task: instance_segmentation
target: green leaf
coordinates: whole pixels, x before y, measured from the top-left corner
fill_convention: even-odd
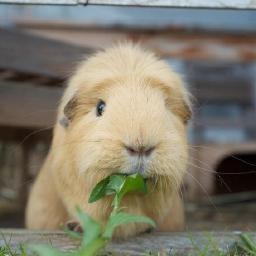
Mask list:
[[[133,222],[140,222],[148,224],[154,227],[156,226],[155,222],[151,219],[150,218],[145,216],[133,215],[123,212],[118,212],[117,214],[111,215],[107,223],[103,237],[107,238],[107,239],[111,238],[115,228],[120,225],[121,225]]]
[[[92,191],[89,198],[88,202],[91,203],[92,203],[104,197],[105,195],[106,197],[107,190],[107,186],[110,180],[110,177],[108,177],[104,179],[97,184]],[[111,192],[114,193],[114,192],[115,191]],[[109,190],[108,192],[110,192]]]
[[[123,174],[113,174],[115,175],[111,175],[110,178],[109,183],[107,185],[107,190],[111,191],[115,191],[113,192],[118,193],[120,190],[122,186],[125,182],[128,176],[127,176]]]
[[[102,237],[98,237],[98,238],[94,240],[89,244],[85,246],[82,246],[78,252],[74,255],[71,256],[92,256],[101,255],[100,252],[106,245],[107,241],[108,240]]]
[[[26,249],[25,248],[25,244],[19,243],[20,256],[27,256],[28,254]]]
[[[142,176],[139,174],[138,173],[131,175],[127,176],[124,182],[117,193],[117,202],[119,205],[121,201],[123,197],[123,196],[129,192],[138,192],[147,193],[147,188],[146,183]]]
[[[67,256],[67,253],[60,251],[50,246],[44,245],[34,245],[30,247],[32,248],[31,249],[40,256],[62,256],[66,254]]]
[[[256,242],[252,240],[252,239],[249,235],[245,234],[241,234],[240,237],[243,242],[247,248],[254,252],[255,255],[256,253]]]
[[[89,199],[89,203],[95,202],[96,201],[106,196],[106,195],[110,195],[116,193],[116,195],[113,201],[113,205],[117,207],[120,203],[124,195],[129,192],[136,192],[134,191],[146,193],[147,191],[146,183],[142,176],[137,173],[132,175],[119,174],[115,174],[108,177],[99,182],[94,188],[90,195]]]
[[[101,181],[95,186],[90,195],[89,199],[89,203],[92,203],[108,195],[114,194],[119,192],[122,185],[125,182],[126,176],[122,174],[115,174],[110,176],[109,176]]]
[[[85,246],[89,244],[99,237],[100,237],[101,233],[101,227],[99,223],[98,223],[87,214],[82,212],[81,209],[77,208],[77,214],[82,226],[84,232],[83,235],[82,242],[82,246]]]
[[[127,177],[124,184],[122,186],[120,190],[120,192],[125,193],[135,191],[140,192],[147,193],[147,189],[145,180],[144,179],[140,174],[137,173],[132,175],[127,176]]]

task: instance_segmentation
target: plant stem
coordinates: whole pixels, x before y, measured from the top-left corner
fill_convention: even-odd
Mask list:
[[[99,253],[99,250],[104,248],[108,240],[104,238],[100,237],[98,238],[91,243],[84,247],[80,252],[80,253],[77,254],[80,256],[95,256],[98,251]]]
[[[118,213],[120,207],[118,197],[116,194],[115,197],[113,201],[113,206],[114,206],[112,211],[111,214],[112,215],[114,215]]]

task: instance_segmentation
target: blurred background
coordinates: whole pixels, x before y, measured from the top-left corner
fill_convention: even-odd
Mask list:
[[[153,50],[183,76],[193,97],[194,112],[193,119],[189,124],[190,154],[188,173],[182,187],[182,196],[186,202],[187,230],[233,229],[256,230],[256,71],[256,11],[249,10],[154,8],[105,6],[44,6],[0,5],[0,227],[23,227],[24,209],[30,186],[40,167],[49,147],[58,102],[62,94],[65,83],[77,62],[97,50],[126,39],[140,43],[145,47]]]

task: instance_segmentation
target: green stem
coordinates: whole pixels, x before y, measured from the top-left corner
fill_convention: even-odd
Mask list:
[[[97,254],[100,250],[104,248],[107,242],[108,241],[104,238],[100,237],[101,238],[98,238],[92,242],[83,249],[77,254],[80,256],[93,256],[97,255]]]
[[[117,194],[116,194],[113,201],[113,206],[114,206],[112,211],[111,214],[112,215],[116,215],[114,214],[118,213],[120,207],[118,198]]]

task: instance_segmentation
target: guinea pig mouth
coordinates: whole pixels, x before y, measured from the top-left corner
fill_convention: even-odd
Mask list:
[[[147,178],[149,177],[149,173],[147,173],[146,164],[143,162],[137,162],[136,164],[131,167],[127,173],[128,174],[132,174],[139,173],[143,178]]]

